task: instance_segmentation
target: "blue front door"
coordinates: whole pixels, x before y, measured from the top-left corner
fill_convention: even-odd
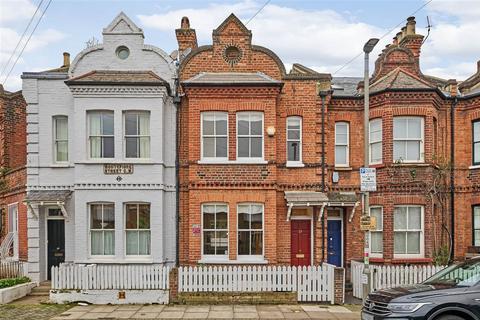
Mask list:
[[[327,220],[327,262],[336,266],[341,267],[342,261],[342,220]]]

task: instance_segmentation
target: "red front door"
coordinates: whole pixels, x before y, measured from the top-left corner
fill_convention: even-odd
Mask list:
[[[291,220],[291,265],[296,266],[303,266],[311,264],[311,220]]]

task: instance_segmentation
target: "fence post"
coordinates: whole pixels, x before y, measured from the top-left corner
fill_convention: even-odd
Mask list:
[[[178,297],[179,279],[178,274],[178,268],[174,267],[169,271],[169,280],[168,278],[169,284],[169,291],[170,303],[175,302],[177,301]]]

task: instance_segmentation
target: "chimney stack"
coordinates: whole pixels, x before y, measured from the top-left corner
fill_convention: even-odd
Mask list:
[[[416,33],[415,30],[416,20],[415,22],[415,17],[411,16],[412,17],[407,18],[406,30],[406,34],[409,35],[414,35]]]
[[[181,21],[181,25],[180,29],[175,30],[177,40],[179,48],[179,56],[181,56],[182,52],[189,48],[194,49],[198,47],[197,39],[195,29],[190,29],[190,23],[188,17],[182,17]]]
[[[447,81],[447,85],[446,88],[448,92],[449,92],[451,97],[456,97],[457,95],[457,83],[456,79],[450,79]]]
[[[70,65],[70,54],[68,52],[64,52],[63,55],[63,63],[62,67],[69,67]]]

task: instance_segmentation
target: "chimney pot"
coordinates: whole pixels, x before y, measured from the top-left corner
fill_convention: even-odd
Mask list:
[[[70,54],[68,52],[64,52],[63,55],[63,67],[69,67],[70,65]]]
[[[394,38],[393,36],[393,45],[397,45],[398,44],[398,40],[396,35]]]
[[[478,60],[477,63],[477,72],[480,73],[480,60]]]
[[[402,39],[403,35],[402,36],[402,32],[398,32],[396,35],[397,41],[397,43],[400,43]]]
[[[406,26],[405,26],[401,28],[402,38],[406,36],[407,33],[406,28],[407,30]]]
[[[406,30],[406,34],[409,35],[414,35],[416,33],[415,30],[416,20],[415,22],[415,17],[410,17],[408,18],[407,19]]]
[[[182,16],[181,23],[181,29],[190,29],[190,27],[189,18],[185,16],[183,18]]]

